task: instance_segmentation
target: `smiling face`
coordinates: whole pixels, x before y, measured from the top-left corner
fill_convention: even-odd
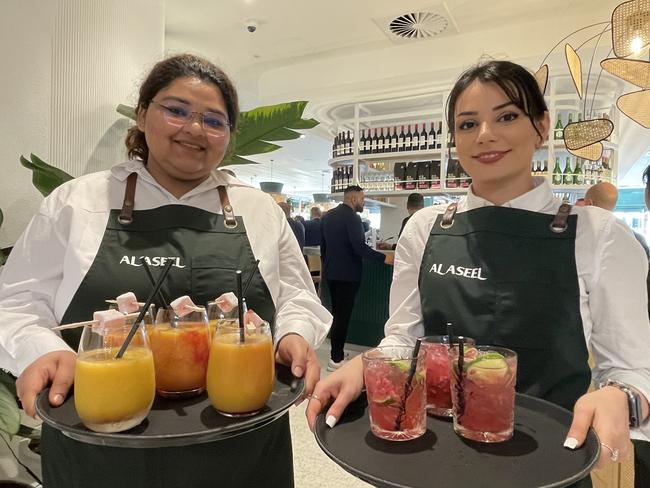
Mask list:
[[[512,102],[501,88],[494,83],[475,80],[458,97],[454,112],[454,136],[460,162],[467,173],[472,177],[474,193],[498,204],[505,202],[530,190],[534,187],[531,172],[531,164],[534,151],[538,148],[547,137],[549,124],[548,112],[544,113],[542,119],[537,122],[537,127],[542,137],[538,134],[526,113]],[[496,199],[503,202],[498,202],[489,196],[495,193],[499,195]]]
[[[139,111],[137,121],[139,129],[144,133],[149,151],[147,162],[147,169],[158,182],[178,198],[205,180],[213,169],[222,161],[230,140],[229,131],[217,136],[206,133],[202,125],[202,116],[196,114],[184,125],[170,124],[164,115],[165,108],[158,104],[169,106],[182,107],[191,112],[212,112],[221,113],[227,116],[228,111],[220,90],[211,83],[202,81],[196,78],[183,77],[175,80],[157,93],[147,108]]]

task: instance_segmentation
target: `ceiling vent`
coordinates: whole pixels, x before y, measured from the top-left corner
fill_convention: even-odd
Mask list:
[[[458,33],[458,29],[445,4],[443,4],[415,12],[404,13],[380,19],[374,19],[377,24],[392,42],[397,43],[411,42],[421,40],[428,40],[437,37]]]

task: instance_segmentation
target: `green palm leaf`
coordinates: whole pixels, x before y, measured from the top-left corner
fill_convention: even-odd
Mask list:
[[[37,190],[45,197],[49,195],[53,190],[62,184],[74,178],[65,172],[55,167],[51,166],[32,153],[29,160],[22,156],[20,157],[20,161],[23,166],[33,171],[32,181]]]

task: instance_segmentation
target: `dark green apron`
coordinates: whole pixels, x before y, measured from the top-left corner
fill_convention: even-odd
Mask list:
[[[577,216],[570,214],[570,205],[562,205],[556,216],[512,208],[488,206],[456,214],[456,204],[451,204],[444,215],[439,215],[432,229],[424,252],[419,276],[422,313],[426,335],[446,334],[446,322],[454,324],[454,333],[475,338],[479,344],[497,345],[513,349],[518,355],[517,391],[548,400],[572,411],[576,400],[588,391],[591,379],[587,348],[580,311],[579,285],[575,260],[575,243]]]
[[[223,215],[181,205],[168,205],[149,210],[133,211],[137,173],[128,177],[123,210],[111,210],[107,227],[94,262],[80,285],[62,319],[62,324],[86,320],[97,310],[107,308],[103,300],[131,290],[143,301],[152,288],[138,259],[142,256],[148,257],[154,275],[165,263],[164,257],[175,260],[163,288],[167,296],[173,298],[188,294],[195,303],[204,304],[225,292],[236,289],[235,269],[241,269],[245,278],[254,270],[255,260],[242,218],[235,217],[224,186],[218,188]],[[288,415],[283,415],[280,419],[263,428],[224,441],[180,447],[143,449],[104,447],[86,444],[69,438],[44,424],[42,436],[42,459],[44,487],[49,488],[112,488],[116,487],[153,488],[253,487],[264,486],[293,487],[292,451]],[[268,289],[260,273],[256,272],[247,292],[247,305],[272,323],[275,308]],[[63,337],[73,348],[77,348],[79,337],[77,330],[71,330]]]

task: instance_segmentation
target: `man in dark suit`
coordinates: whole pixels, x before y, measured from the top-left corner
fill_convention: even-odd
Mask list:
[[[321,243],[321,222],[322,212],[319,206],[313,206],[310,210],[310,220],[304,222],[305,232],[305,246],[319,246]]]
[[[363,258],[392,265],[394,256],[381,254],[366,245],[362,222],[356,212],[362,212],[364,207],[364,191],[359,186],[353,185],[344,190],[344,200],[342,204],[327,212],[321,219],[321,255],[323,260],[324,276],[327,281],[331,296],[333,321],[331,329],[331,357],[328,363],[328,372],[337,369],[344,363],[344,347],[355,298],[360,285]]]
[[[401,235],[407,222],[415,212],[423,208],[424,208],[424,198],[422,194],[418,193],[411,193],[408,197],[406,207],[408,214],[408,216],[403,219],[398,235],[398,240]],[[396,249],[396,244],[389,244],[385,242],[380,242],[376,245],[378,249],[387,250],[391,249],[394,250]]]

